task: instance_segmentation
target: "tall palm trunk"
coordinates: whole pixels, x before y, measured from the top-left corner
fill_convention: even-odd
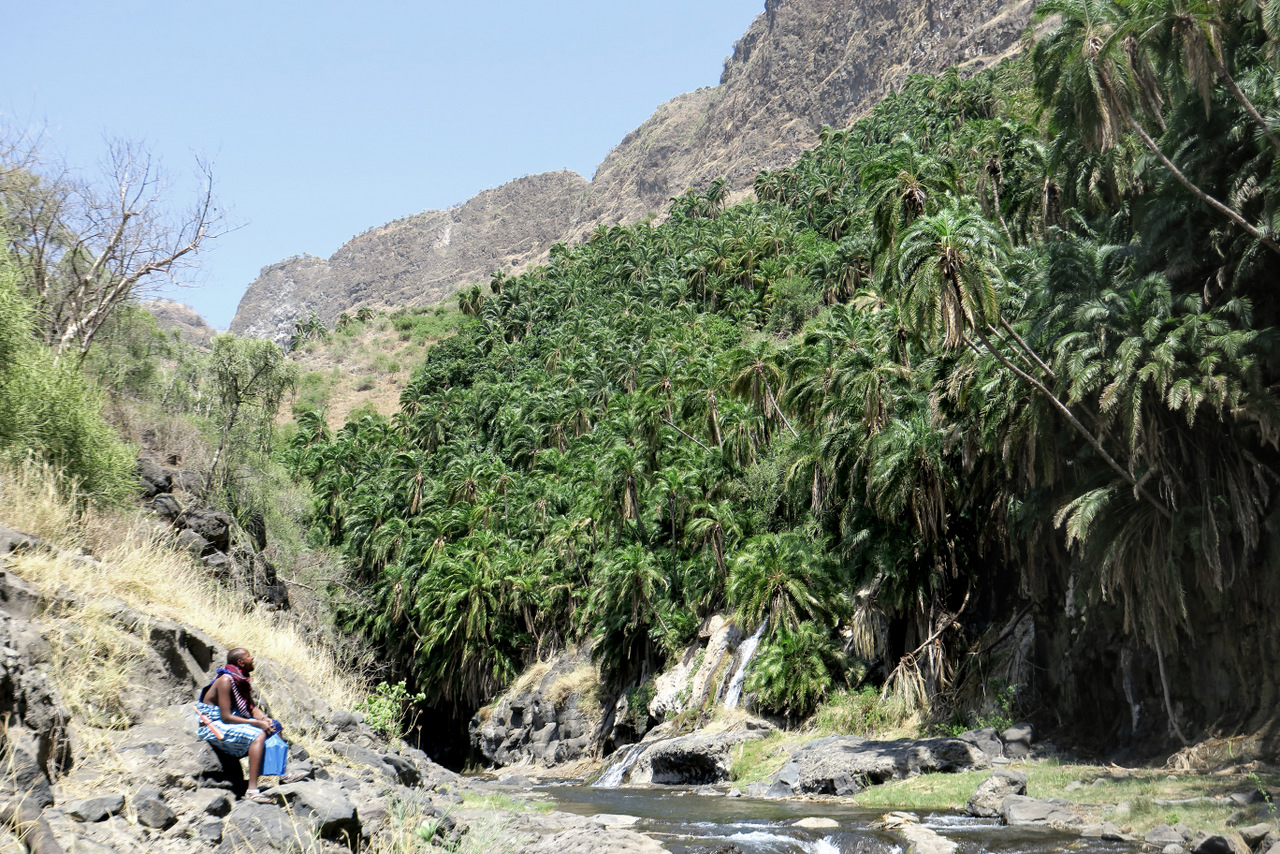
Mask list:
[[[1099,437],[1089,430],[1059,398],[1039,380],[1020,368],[1000,352],[983,331],[975,328],[974,331],[985,349],[1008,369],[1035,388],[1095,450],[1103,460],[1133,488],[1135,494],[1146,500],[1166,519],[1172,519],[1172,514],[1167,507],[1148,493],[1141,482],[1135,476],[1122,466],[1106,451]],[[967,337],[963,339],[971,349],[980,352],[978,347]]]

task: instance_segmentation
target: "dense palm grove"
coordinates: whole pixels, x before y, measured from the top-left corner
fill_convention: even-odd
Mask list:
[[[1225,680],[1237,699],[1225,717],[1184,690],[1201,640],[1274,598],[1267,519],[1280,475],[1274,394],[1280,248],[1273,238],[1277,89],[1271,7],[1191,0],[1046,0],[1038,14],[1062,16],[1024,59],[971,77],[914,78],[851,129],[823,132],[820,145],[788,169],[758,175],[752,201],[728,206],[724,182],[674,199],[665,223],[599,228],[581,246],[556,246],[547,265],[460,294],[464,328],[428,352],[394,419],[365,415],[331,435],[319,412],[300,420],[289,463],[314,484],[316,534],[346,550],[362,591],[344,617],[442,705],[473,710],[535,657],[587,639],[614,686],[633,684],[688,641],[709,612],[731,611],[746,632],[768,625],[753,687],[767,709],[803,716],[834,686],[860,681],[940,706],[981,675],[983,645],[1031,611],[1044,675],[1019,691],[1117,721],[1175,732],[1242,725],[1275,691],[1273,652]],[[1215,646],[1223,671],[1236,660]]]

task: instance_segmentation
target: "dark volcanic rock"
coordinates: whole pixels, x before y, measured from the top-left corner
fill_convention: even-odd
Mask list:
[[[1000,815],[1001,806],[1006,798],[1011,795],[1026,795],[1026,776],[1021,772],[1009,769],[998,769],[980,785],[968,801],[966,810],[971,816],[992,818]]]
[[[125,801],[124,796],[117,794],[93,797],[73,802],[64,806],[63,811],[66,815],[77,821],[88,822],[97,822],[119,813],[124,809]]]
[[[629,779],[634,784],[651,783],[681,785],[699,785],[721,782],[729,778],[733,748],[746,741],[761,738],[766,734],[762,729],[741,732],[695,733],[691,735],[657,741],[643,750],[632,768]]]
[[[792,755],[791,762],[771,778],[773,782],[796,781],[788,785],[794,793],[851,794],[867,786],[923,773],[964,771],[989,767],[987,756],[974,745],[959,739],[944,738],[885,741],[871,741],[854,736],[834,736],[815,740]]]
[[[1000,816],[1005,825],[1043,825],[1057,827],[1079,826],[1083,822],[1072,810],[1066,801],[1059,799],[1040,800],[1020,795],[1010,795],[1001,803]]]

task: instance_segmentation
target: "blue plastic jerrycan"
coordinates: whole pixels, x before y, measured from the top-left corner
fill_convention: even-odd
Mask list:
[[[268,738],[265,744],[261,774],[267,776],[285,776],[289,746],[277,733]]]

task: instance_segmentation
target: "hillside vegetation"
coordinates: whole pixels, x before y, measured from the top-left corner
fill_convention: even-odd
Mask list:
[[[845,684],[867,683],[940,717],[993,707],[998,697],[1100,737],[1156,741],[1261,725],[1274,713],[1277,684],[1274,550],[1269,518],[1279,477],[1274,391],[1279,248],[1271,236],[1275,163],[1273,39],[1254,7],[1050,0],[1039,11],[1062,21],[1026,58],[974,76],[915,77],[848,130],[823,130],[821,144],[790,167],[758,175],[754,201],[726,207],[726,184],[673,199],[667,223],[598,228],[581,245],[554,247],[547,265],[460,294],[466,323],[427,353],[391,418],[365,412],[333,432],[320,412],[300,415],[287,463],[315,489],[314,534],[345,552],[364,596],[344,614],[442,708],[467,715],[538,655],[587,638],[615,687],[634,684],[689,639],[707,613],[729,609],[746,630],[768,623],[750,688],[763,708],[800,720]],[[1031,668],[991,672],[992,653],[1029,625]]]

